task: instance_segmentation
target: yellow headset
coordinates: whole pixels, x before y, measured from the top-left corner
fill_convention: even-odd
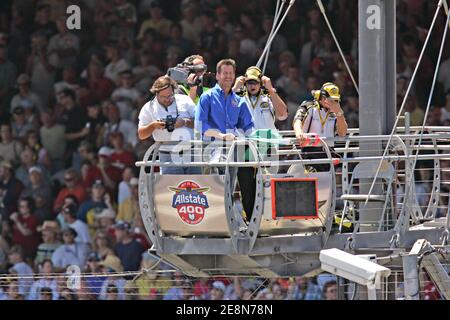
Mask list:
[[[311,93],[315,101],[319,101],[323,97],[327,98],[330,97],[339,101],[340,101],[340,95],[339,88],[335,84],[331,82],[328,82],[323,84],[320,90],[313,90]]]

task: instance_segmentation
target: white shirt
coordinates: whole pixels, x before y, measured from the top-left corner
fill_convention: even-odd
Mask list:
[[[71,265],[76,265],[83,268],[87,258],[88,252],[86,245],[81,243],[75,243],[70,245],[64,244],[56,249],[52,256],[52,262],[55,267],[64,268]]]
[[[112,81],[117,84],[118,84],[120,79],[119,74],[123,71],[127,70],[131,68],[128,62],[124,59],[121,59],[115,63],[111,62],[107,65],[105,69],[104,76]]]
[[[43,104],[39,96],[35,93],[31,91],[30,90],[26,96],[22,96],[19,94],[15,95],[11,101],[10,113],[11,112],[12,113],[15,108],[19,106],[25,107],[26,106],[32,106],[37,108],[39,112],[42,112],[48,109],[43,105]]]
[[[68,225],[72,228],[77,232],[77,237],[75,238],[75,242],[80,243],[88,244],[92,241],[91,240],[87,224],[82,221],[78,220],[76,220],[76,221]]]
[[[33,271],[29,265],[24,262],[19,262],[19,263],[14,264],[13,269],[17,271],[17,275],[21,277],[18,282],[18,288],[19,294],[26,295],[24,296],[28,295],[28,293],[30,289],[33,282],[33,280],[32,276],[34,275]]]
[[[129,144],[134,148],[138,141],[137,140],[137,130],[136,125],[132,122],[128,120],[124,119],[119,119],[121,120],[117,123],[113,124],[107,123],[106,125],[104,137],[106,142],[107,137],[113,132],[114,132],[118,131],[122,133],[124,138],[125,138],[125,142]]]
[[[52,298],[53,300],[57,300],[59,296],[58,289],[58,285],[56,280],[54,279],[51,280],[47,279],[40,279],[36,281],[35,281],[32,286],[30,290],[30,292],[28,296],[28,300],[40,300],[40,292],[42,288],[47,288],[45,287],[52,289]]]
[[[310,108],[306,117],[303,123],[303,132],[308,133],[315,133],[322,137],[331,138],[335,137],[335,130],[336,118],[335,114],[330,112],[328,116],[326,110],[313,107]],[[334,146],[334,143],[331,141],[327,141],[328,146]]]
[[[118,204],[121,204],[123,201],[131,196],[131,190],[127,182],[123,181],[121,181],[119,185],[118,192]]]
[[[255,129],[276,129],[274,122],[274,114],[275,114],[273,105],[269,96],[261,94],[256,96],[245,95],[245,99],[249,110],[252,115]]]
[[[154,121],[164,119],[170,114],[173,118],[179,117],[182,118],[194,118],[195,110],[195,106],[192,100],[187,95],[175,94],[175,98],[174,101],[167,109],[158,102],[156,98],[146,103],[142,108],[139,115],[139,127],[147,126],[149,124]],[[168,132],[167,129],[157,129],[153,131],[153,137],[155,141],[163,142],[176,141],[184,141],[193,139],[193,128],[183,127],[175,129],[173,132]]]

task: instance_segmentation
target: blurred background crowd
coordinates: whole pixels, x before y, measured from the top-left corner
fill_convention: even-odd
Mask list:
[[[137,117],[142,106],[151,98],[149,89],[156,78],[192,54],[201,54],[212,73],[219,59],[232,58],[237,61],[237,75],[242,75],[246,68],[256,63],[266,43],[272,24],[276,1],[272,0],[87,0],[1,0],[0,8],[0,273],[13,275],[0,283],[0,299],[103,299],[126,298],[128,292],[139,292],[129,296],[145,299],[213,299],[218,297],[232,299],[336,299],[336,284],[332,278],[326,282],[302,278],[273,280],[263,284],[257,279],[216,279],[190,280],[177,273],[137,273],[143,268],[154,266],[156,260],[146,252],[150,245],[139,212],[135,161],[141,159],[153,140],[139,141],[137,137]],[[296,0],[272,45],[266,72],[287,104],[289,111],[288,120],[276,124],[279,129],[290,130],[297,106],[325,81],[333,81],[340,87],[343,98],[342,104],[350,127],[358,127],[358,97],[315,0]],[[398,103],[401,103],[427,33],[437,1],[415,0],[398,0],[397,51]],[[332,25],[354,74],[358,75],[357,0],[323,0]],[[406,108],[411,114],[412,125],[421,125],[446,17],[441,14]],[[450,46],[446,45],[428,123],[432,125],[450,125]],[[113,277],[100,276],[83,279],[76,290],[67,289],[63,273],[67,265],[77,265],[82,272],[108,272],[118,274]],[[72,31],[66,28],[66,8],[73,3],[81,7],[81,29]]]

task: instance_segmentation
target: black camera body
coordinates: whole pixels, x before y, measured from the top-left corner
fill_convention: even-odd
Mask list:
[[[215,74],[210,72],[206,72],[206,73],[196,79],[196,82],[191,86],[197,86],[201,85],[204,87],[213,88],[216,83],[216,79]]]
[[[175,124],[177,119],[175,116],[175,118],[170,115],[166,115],[168,116],[164,119],[158,120],[165,123],[165,125],[164,129],[165,129],[169,132],[173,132],[175,128]]]
[[[189,87],[202,85],[204,87],[213,87],[216,83],[215,73],[207,72],[201,76],[196,79],[195,83],[188,83],[187,79],[190,74],[195,73],[206,70],[206,65],[193,65],[179,64],[175,67],[168,69],[167,74],[170,78],[179,84],[190,86]]]

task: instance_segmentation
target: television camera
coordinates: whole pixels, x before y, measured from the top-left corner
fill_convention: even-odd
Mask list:
[[[206,72],[200,76],[197,77],[194,83],[189,83],[188,78],[190,74],[195,73],[202,72],[207,70],[207,66],[205,64],[193,65],[189,65],[185,63],[181,63],[174,67],[168,69],[167,74],[171,79],[175,81],[179,84],[183,84],[190,87],[202,85],[204,87],[213,87],[216,82],[215,74],[210,72]]]

